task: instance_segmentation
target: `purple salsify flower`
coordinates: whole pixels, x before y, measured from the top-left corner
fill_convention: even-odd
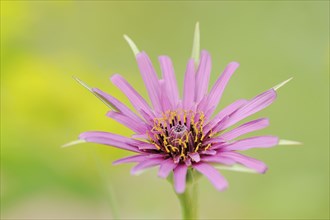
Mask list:
[[[125,36],[135,53],[137,62],[151,102],[151,107],[146,100],[120,75],[116,74],[111,77],[111,82],[125,94],[135,109],[136,113],[114,97],[96,88],[89,88],[82,81],[78,80],[112,109],[106,115],[136,132],[131,138],[108,132],[90,131],[80,134],[78,142],[92,142],[111,146],[135,152],[136,155],[120,159],[113,163],[117,164],[133,162],[137,163],[130,173],[135,174],[150,167],[159,166],[158,177],[166,178],[173,171],[174,186],[177,193],[183,193],[185,190],[187,170],[191,168],[206,176],[217,190],[223,190],[229,185],[226,180],[213,165],[218,164],[229,166],[239,164],[259,173],[264,173],[268,167],[263,162],[237,152],[255,148],[267,148],[280,144],[277,136],[259,136],[242,139],[238,138],[248,133],[262,129],[268,126],[269,122],[267,118],[262,118],[245,123],[235,128],[230,128],[240,121],[272,104],[276,98],[276,89],[285,84],[288,80],[264,92],[249,100],[241,99],[234,102],[212,117],[221,99],[224,90],[229,80],[239,65],[237,62],[230,62],[208,93],[211,68],[211,55],[204,49],[200,55],[200,61],[196,69],[194,58],[188,61],[184,81],[183,96],[180,97],[174,70],[171,59],[167,56],[160,56],[159,60],[162,76],[160,80],[146,52],[139,52],[136,46],[129,38]]]

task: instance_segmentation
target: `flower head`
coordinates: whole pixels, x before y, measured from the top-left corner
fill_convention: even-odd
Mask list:
[[[132,48],[134,53],[151,102],[151,106],[123,77],[117,74],[111,77],[112,83],[120,89],[127,97],[135,109],[133,111],[114,97],[96,88],[90,88],[84,85],[112,109],[106,115],[131,129],[135,133],[131,138],[108,132],[94,131],[85,132],[79,135],[80,142],[92,142],[111,146],[135,152],[136,155],[117,160],[114,164],[133,162],[138,163],[132,170],[133,175],[150,167],[159,166],[158,176],[165,178],[173,171],[174,185],[177,192],[182,193],[185,189],[187,169],[193,169],[207,177],[218,190],[224,190],[228,184],[226,180],[212,164],[220,164],[227,167],[236,164],[240,164],[259,173],[264,173],[268,167],[262,162],[244,155],[238,152],[254,148],[262,148],[276,146],[280,140],[275,136],[261,136],[239,139],[242,135],[267,127],[269,123],[268,118],[262,118],[245,123],[235,128],[230,128],[240,121],[272,104],[276,98],[276,90],[281,84],[264,92],[249,100],[241,99],[234,102],[213,116],[220,101],[225,88],[229,80],[239,65],[237,62],[230,62],[208,93],[211,68],[211,55],[204,49],[200,54],[200,60],[195,46],[193,50],[195,57],[188,60],[184,81],[183,96],[180,97],[173,66],[170,57],[160,55],[159,60],[162,76],[159,78],[147,54],[139,51],[131,39],[125,36]],[[199,32],[195,36],[195,42],[199,43]]]

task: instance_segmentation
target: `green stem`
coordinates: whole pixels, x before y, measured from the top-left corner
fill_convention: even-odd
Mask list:
[[[182,213],[182,219],[186,220],[187,219],[198,219],[198,186],[194,171],[190,169],[189,168],[187,175],[187,182],[185,192],[181,194],[177,194],[177,196],[180,202]]]

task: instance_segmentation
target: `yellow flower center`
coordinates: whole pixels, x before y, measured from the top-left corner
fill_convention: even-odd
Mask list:
[[[210,144],[204,146],[203,143],[205,136],[203,133],[203,128],[205,121],[205,116],[203,112],[198,112],[182,110],[176,111],[167,111],[159,118],[155,118],[152,130],[148,132],[149,139],[156,147],[160,151],[166,152],[178,160],[185,160],[187,156],[192,153],[198,152],[200,150],[205,150],[209,148]]]

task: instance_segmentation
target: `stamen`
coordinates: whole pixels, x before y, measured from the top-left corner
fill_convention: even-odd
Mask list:
[[[165,149],[167,153],[171,153],[170,152],[168,148],[168,145],[164,145]]]
[[[195,153],[196,152],[198,151],[200,146],[201,146],[202,143],[198,143],[195,149]]]
[[[207,150],[211,147],[211,143],[209,143],[205,148],[205,150]]]
[[[186,163],[192,163],[195,161],[191,161],[187,155],[195,152],[204,151],[211,146],[210,144],[203,148],[203,143],[205,139],[208,139],[208,135],[203,133],[203,129],[205,121],[205,116],[203,112],[197,112],[181,110],[176,111],[167,111],[162,113],[162,117],[153,119],[154,125],[151,130],[147,132],[148,137],[150,138],[150,142],[154,144],[158,151],[162,151],[170,156],[175,160],[182,161]]]

